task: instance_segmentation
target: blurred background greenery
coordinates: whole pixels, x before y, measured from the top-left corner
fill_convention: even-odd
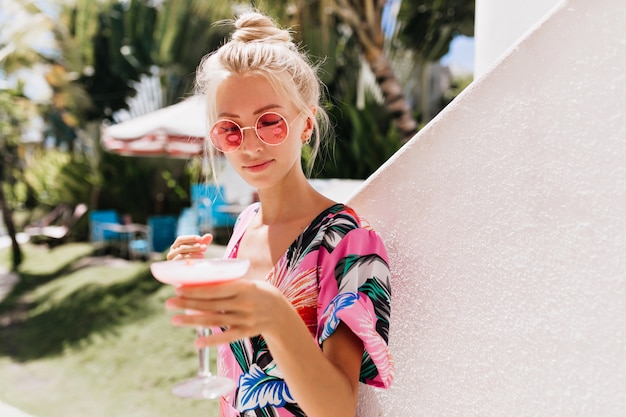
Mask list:
[[[471,74],[454,75],[439,63],[456,36],[473,34],[474,0],[359,0],[270,0],[233,3],[225,0],[123,0],[4,0],[0,20],[0,204],[9,237],[39,214],[59,205],[85,203],[91,210],[113,208],[141,223],[150,215],[177,214],[189,204],[189,184],[201,180],[202,162],[192,159],[125,157],[105,152],[100,143],[101,127],[173,104],[192,94],[195,69],[202,56],[218,47],[232,27],[214,23],[231,18],[238,9],[253,6],[275,17],[282,25],[293,28],[295,36],[316,63],[327,89],[326,105],[335,127],[333,141],[329,141],[312,174],[318,178],[367,178],[422,126],[438,113],[471,79]],[[86,226],[74,236],[87,239]],[[16,266],[20,257],[15,248]]]

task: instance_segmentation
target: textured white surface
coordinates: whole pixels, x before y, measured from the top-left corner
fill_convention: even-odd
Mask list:
[[[15,408],[7,404],[0,402],[0,416],[5,417],[33,417]]]
[[[476,79],[482,75],[494,65],[508,50],[514,44],[521,38],[556,7],[564,2],[564,0],[475,0],[475,26],[474,30],[475,44],[474,75]]]
[[[390,344],[397,368],[395,385],[387,392],[363,387],[358,417],[391,416],[626,416],[626,20],[626,3],[622,0],[572,0],[565,3],[515,47],[499,64],[477,81],[365,183],[349,202],[373,224],[387,243],[393,270],[393,305]]]

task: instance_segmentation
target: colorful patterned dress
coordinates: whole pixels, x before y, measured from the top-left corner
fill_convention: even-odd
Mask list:
[[[342,204],[336,204],[320,213],[291,245],[266,277],[293,305],[320,346],[333,333],[341,320],[362,340],[364,347],[360,376],[360,382],[378,387],[389,387],[393,377],[393,363],[387,346],[390,315],[390,272],[385,248],[379,236],[362,222],[352,209]],[[238,381],[238,388],[231,394],[221,398],[222,417],[305,416],[292,396],[263,339],[259,336],[218,347],[218,369],[220,374]],[[240,215],[226,251],[226,257],[236,257],[240,239],[260,207],[256,202]]]

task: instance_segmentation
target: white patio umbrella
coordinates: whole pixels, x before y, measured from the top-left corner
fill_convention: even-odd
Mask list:
[[[206,122],[206,107],[203,97],[195,95],[188,98],[181,102],[129,120],[103,128],[102,133],[102,142],[106,150],[118,154],[130,156],[166,156],[183,158],[203,154],[205,147],[204,142],[207,131]]]

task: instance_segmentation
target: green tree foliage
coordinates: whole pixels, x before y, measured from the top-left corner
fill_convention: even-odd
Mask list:
[[[80,79],[92,101],[92,107],[87,114],[87,119],[100,119],[104,116],[110,116],[113,112],[123,108],[127,108],[126,98],[136,93],[130,81],[138,81],[141,74],[148,73],[150,62],[141,62],[142,54],[140,48],[132,49],[130,45],[126,44],[128,37],[132,40],[132,34],[125,33],[123,5],[119,3],[113,5],[110,10],[99,13],[97,17],[98,25],[98,30],[93,39],[93,69],[83,73]],[[151,8],[145,8],[146,13],[141,16],[144,20],[136,26],[140,28],[145,25],[149,25],[154,18]]]
[[[230,15],[230,5],[226,2],[209,2],[202,0],[167,0],[158,5],[148,0],[131,0],[126,2],[79,0],[63,10],[61,21],[64,28],[59,29],[67,71],[78,75],[72,85],[81,86],[86,98],[75,113],[81,122],[71,125],[72,119],[60,111],[52,112],[48,118],[52,133],[57,139],[70,138],[90,139],[88,146],[93,176],[91,208],[109,207],[133,214],[136,219],[162,210],[169,213],[177,213],[185,200],[179,188],[164,186],[164,175],[182,182],[186,181],[183,170],[176,167],[170,169],[166,163],[158,164],[149,159],[121,157],[104,153],[98,141],[99,137],[98,128],[103,119],[113,119],[114,112],[128,107],[128,98],[136,94],[136,83],[145,75],[156,75],[160,77],[162,92],[156,92],[155,103],[165,105],[177,102],[191,92],[196,68],[202,56],[216,47],[223,39],[224,28],[212,23]],[[61,97],[66,88],[59,88],[54,98]]]
[[[359,78],[354,74],[359,72],[362,64],[361,57],[356,39],[348,33],[338,31],[334,38],[334,50],[336,55],[327,58],[332,64],[325,63],[321,70],[323,75],[328,67],[333,71],[333,77],[326,83],[330,97],[325,106],[333,125],[332,137],[324,143],[323,152],[316,164],[312,174],[319,178],[331,178],[364,179],[368,177],[402,146],[402,142],[385,105],[366,92],[362,105],[357,104],[358,89],[362,87]],[[308,161],[308,156],[305,152],[304,160]]]
[[[378,110],[383,112],[373,115],[361,110],[361,118],[369,117],[380,123],[380,119],[385,117],[393,119],[403,141],[413,136],[415,129],[411,119],[418,116],[424,124],[431,118],[430,74],[427,70],[430,62],[435,62],[448,51],[451,40],[460,33],[468,35],[473,34],[474,0],[403,0],[401,9],[397,17],[397,32],[383,32],[381,21],[383,8],[387,2],[374,0],[330,0],[294,1],[284,8],[284,2],[265,0],[250,3],[272,13],[288,26],[293,26],[308,52],[320,61],[322,78],[328,87],[331,107],[343,108],[346,103],[357,103],[357,90],[365,88],[358,75],[365,59],[372,70],[386,104]],[[346,141],[340,135],[354,135],[350,129],[337,129],[337,141]],[[412,110],[403,105],[402,94],[412,98]],[[361,136],[361,146],[367,147],[369,138]],[[395,69],[403,67],[403,74],[395,74]],[[342,152],[336,152],[337,158],[344,157]],[[350,111],[341,111],[344,118]],[[384,40],[390,33],[393,38]],[[406,77],[410,77],[413,82],[407,82]]]
[[[136,93],[132,81],[139,81],[142,74],[150,75],[158,70],[165,93],[163,104],[171,104],[178,101],[192,90],[194,72],[202,56],[218,46],[224,35],[224,27],[212,25],[216,21],[228,16],[229,9],[224,2],[209,2],[202,0],[167,0],[158,6],[146,0],[131,0],[127,2],[104,3],[81,1],[67,11],[68,32],[74,40],[67,45],[82,45],[75,64],[81,67],[76,69],[80,74],[79,82],[83,84],[91,99],[93,106],[87,115],[87,119],[109,119],[115,111],[129,107],[126,100]],[[90,18],[98,23],[86,23]]]
[[[474,36],[475,0],[403,0],[399,15],[400,27],[399,38],[404,46],[409,48],[417,53],[422,61],[434,62],[443,57],[449,50],[450,43],[456,35]]]
[[[350,102],[339,102],[329,108],[329,115],[335,124],[335,137],[325,144],[324,151],[317,162],[314,171],[315,176],[319,178],[333,178],[366,179],[402,146],[402,142],[398,134],[386,112],[385,106],[370,98],[366,102],[365,107],[360,109]],[[309,157],[305,152],[305,161]]]
[[[45,49],[36,43],[46,40],[45,33],[53,27],[53,22],[38,10],[37,6],[31,2],[16,0],[4,0],[2,4],[2,13],[0,13],[0,74],[4,78],[11,75],[24,68],[32,68],[39,64],[49,62],[52,58]],[[25,125],[29,115],[34,106],[23,96],[22,85],[18,85],[17,90],[0,89],[0,164],[0,205],[4,222],[12,243],[12,269],[17,269],[22,259],[22,254],[16,239],[16,229],[13,220],[13,208],[12,203],[7,197],[11,195],[19,176],[20,162],[18,151]]]
[[[40,150],[34,155],[28,158],[30,162],[24,173],[24,181],[30,188],[40,204],[53,207],[63,203],[73,205],[83,202],[88,201],[94,181],[88,162],[85,156],[78,153],[65,152],[57,149],[49,149],[44,151]]]
[[[88,155],[95,155],[88,163],[72,157],[64,163],[72,168],[60,169],[63,175],[76,174],[86,187],[92,187],[100,197],[91,199],[91,208],[115,204],[122,212],[153,213],[157,210],[176,211],[176,207],[184,203],[187,175],[180,166],[170,167],[152,160],[102,154],[97,140],[100,121],[111,118],[116,110],[127,107],[126,99],[135,94],[134,83],[145,74],[159,74],[163,88],[162,105],[175,103],[191,91],[195,69],[203,55],[219,47],[231,27],[213,24],[221,19],[232,18],[232,3],[226,0],[166,0],[157,5],[149,0],[75,0],[61,11],[55,31],[63,52],[55,60],[48,77],[55,94],[46,118],[50,127],[48,132],[62,143],[87,142]],[[394,112],[369,97],[358,105],[359,90],[358,75],[365,52],[386,53],[381,43],[379,27],[367,29],[368,25],[380,25],[376,15],[384,3],[371,0],[350,1],[340,3],[355,9],[356,14],[339,14],[336,0],[294,1],[289,3],[265,0],[248,3],[277,17],[283,25],[292,27],[303,46],[321,67],[321,76],[328,89],[328,109],[335,126],[336,138],[314,171],[321,177],[366,178],[400,147],[400,140],[391,122]],[[472,34],[474,0],[404,0],[399,17],[399,36],[395,44],[397,48],[410,48],[419,59],[435,60],[444,55],[453,36],[459,33]],[[360,20],[360,27],[350,27],[342,17],[354,16],[360,13],[369,18]],[[374,34],[375,45],[364,44],[358,32]],[[49,197],[63,194],[46,192]]]
[[[188,205],[188,195],[180,191],[189,189],[189,180],[184,171],[187,164],[186,160],[169,158],[147,158],[129,157],[106,153],[102,155],[101,171],[103,182],[106,186],[101,189],[99,208],[110,208],[118,210],[118,212],[130,214],[134,221],[145,222],[148,215],[178,214],[183,206]]]

